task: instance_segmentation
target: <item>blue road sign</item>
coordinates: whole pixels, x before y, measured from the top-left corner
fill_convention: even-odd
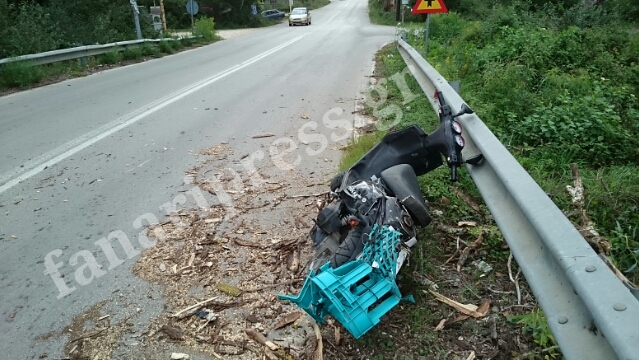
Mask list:
[[[193,15],[197,14],[199,10],[199,6],[198,5],[195,1],[191,0],[189,0],[186,5],[186,9],[188,14]]]

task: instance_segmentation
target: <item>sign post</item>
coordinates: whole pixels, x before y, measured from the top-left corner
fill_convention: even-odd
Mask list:
[[[289,0],[289,17],[290,15],[291,10],[292,12],[293,4],[293,0]]]
[[[198,3],[193,0],[189,0],[186,5],[186,7],[187,13],[191,15],[192,34],[194,31],[194,15],[198,13],[199,9]]]
[[[426,58],[428,50],[429,27],[430,23],[430,14],[435,13],[447,13],[448,11],[443,1],[444,0],[417,0],[417,1],[411,12],[414,14],[427,14],[425,27],[424,30],[424,48],[423,57]]]

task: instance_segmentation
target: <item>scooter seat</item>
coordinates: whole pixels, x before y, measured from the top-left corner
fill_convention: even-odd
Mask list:
[[[430,216],[428,206],[425,202],[419,186],[415,172],[411,166],[406,164],[401,164],[389,168],[381,172],[381,177],[386,185],[408,211],[418,225],[423,226],[427,226],[432,220]]]

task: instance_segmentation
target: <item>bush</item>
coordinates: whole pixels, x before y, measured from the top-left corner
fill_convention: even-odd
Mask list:
[[[142,46],[142,52],[143,56],[150,56],[157,57],[161,55],[161,54],[160,50],[156,46],[146,43]]]
[[[138,46],[132,46],[134,47],[129,47],[122,52],[122,58],[125,60],[136,60],[142,57],[142,49]]]
[[[23,88],[38,82],[43,78],[44,74],[42,70],[39,66],[23,61],[13,61],[0,65],[0,86],[5,88],[18,87]]]
[[[159,44],[159,48],[160,52],[170,54],[174,53],[174,48],[173,50],[172,43],[174,41],[160,41]]]
[[[213,18],[200,18],[195,21],[194,26],[194,36],[201,36],[206,41],[212,41],[215,37],[215,26]]]
[[[105,53],[100,55],[98,58],[98,62],[102,64],[106,64],[110,65],[115,64],[122,60],[122,56],[120,53],[116,48]]]

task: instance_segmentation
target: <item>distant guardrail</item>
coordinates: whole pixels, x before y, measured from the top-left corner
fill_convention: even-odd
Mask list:
[[[174,41],[180,39],[170,38],[164,38],[160,39],[145,39],[125,41],[106,44],[81,46],[72,48],[51,51],[35,54],[24,55],[11,58],[0,59],[0,65],[11,62],[18,61],[30,61],[37,65],[41,65],[70,60],[83,58],[100,55],[106,53],[115,49],[120,52],[132,47],[139,46],[143,44],[148,43],[155,45],[162,41]],[[190,36],[189,38],[194,38],[194,36]]]
[[[639,360],[639,292],[623,283],[597,254],[568,219],[475,113],[459,117],[464,129],[466,142],[463,154],[466,159],[481,152],[485,158],[477,165],[468,165],[467,169],[503,235],[545,315],[549,326],[565,358],[579,360]],[[412,47],[401,38],[397,40],[398,50],[436,112],[438,105],[433,96],[436,90],[441,92],[452,109],[459,109],[464,101],[445,79]]]

